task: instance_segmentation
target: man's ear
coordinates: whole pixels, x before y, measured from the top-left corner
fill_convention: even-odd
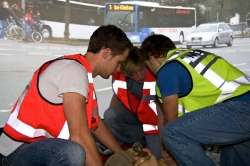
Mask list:
[[[112,56],[112,52],[110,48],[107,48],[103,49],[103,58],[106,59],[107,59]]]

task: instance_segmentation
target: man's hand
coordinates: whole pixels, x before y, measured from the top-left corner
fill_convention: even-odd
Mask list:
[[[150,156],[151,157],[147,159],[145,158],[141,158],[137,152],[134,152],[133,159],[134,159],[133,164],[133,166],[158,166],[157,161],[155,157],[149,149],[145,148],[142,150]]]

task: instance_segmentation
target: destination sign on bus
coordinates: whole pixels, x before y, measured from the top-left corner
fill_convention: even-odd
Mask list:
[[[159,8],[155,11],[160,14],[160,13],[170,15],[176,14],[179,15],[179,14],[186,15],[190,15],[190,13],[191,15],[190,10],[184,9],[170,9],[172,8],[169,9],[163,8]]]
[[[132,5],[116,4],[109,4],[108,6],[108,10],[119,11],[134,11],[134,6]]]
[[[190,14],[190,10],[176,10],[176,14]]]

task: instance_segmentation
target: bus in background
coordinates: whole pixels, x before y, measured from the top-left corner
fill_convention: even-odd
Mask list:
[[[191,7],[171,6],[162,6],[155,2],[131,1],[125,1],[118,3],[105,3],[104,20],[104,24],[112,24],[117,26],[121,28],[127,35],[131,42],[136,43],[142,43],[147,36],[154,34],[161,34],[167,36],[175,42],[183,43],[189,33],[190,34],[196,27],[196,9]]]
[[[104,19],[104,5],[100,5],[80,2],[70,0],[70,18],[69,31],[70,35],[69,38],[76,39],[84,39],[88,40],[94,31],[101,25],[103,25]],[[26,1],[26,8],[33,6],[33,10],[39,10],[41,14],[40,18],[44,24],[44,28],[49,32],[47,37],[60,38],[64,38],[65,24],[65,8],[66,0],[51,0],[50,3],[45,3],[41,0],[35,0],[36,4],[33,3],[29,5]],[[31,1],[33,0],[29,0],[27,2]]]

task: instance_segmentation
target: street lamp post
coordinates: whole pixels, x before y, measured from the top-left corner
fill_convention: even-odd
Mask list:
[[[22,0],[21,5],[22,10],[23,8],[23,12],[25,12],[25,0]]]

